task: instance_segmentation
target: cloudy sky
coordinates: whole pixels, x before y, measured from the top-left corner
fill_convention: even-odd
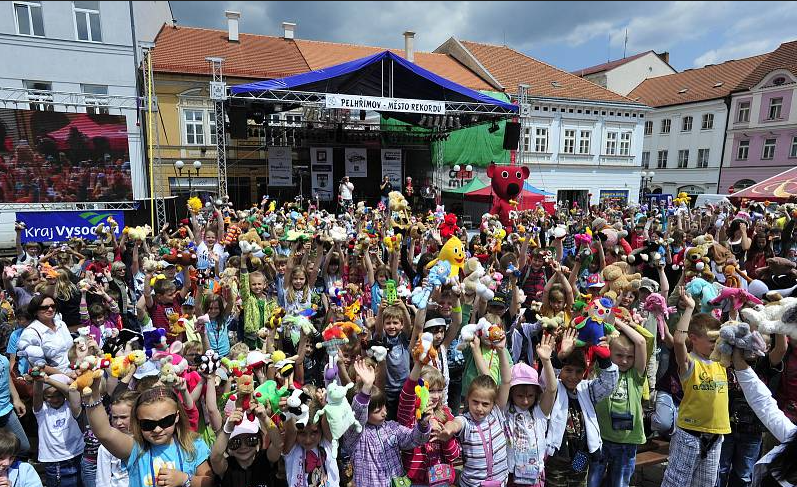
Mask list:
[[[416,31],[416,50],[432,51],[452,35],[461,39],[506,45],[566,70],[575,70],[622,57],[626,28],[628,33],[627,55],[648,50],[669,51],[671,64],[679,70],[745,57],[772,50],[782,42],[797,39],[797,2],[454,2],[298,2],[171,1],[173,13],[178,25],[225,28],[224,9],[236,10],[242,13],[240,32],[281,35],[281,21],[297,22],[297,38],[353,43],[403,49],[403,31]]]

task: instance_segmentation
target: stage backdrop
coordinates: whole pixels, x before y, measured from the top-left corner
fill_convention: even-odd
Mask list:
[[[119,224],[116,232],[117,238],[121,236],[121,232],[124,227],[124,215],[122,211],[68,211],[66,212],[25,212],[16,214],[16,220],[25,223],[26,229],[22,231],[21,236],[22,242],[35,242],[66,241],[74,237],[78,237],[88,240],[96,240],[96,235],[91,231],[101,222],[107,223],[108,217],[112,217]]]

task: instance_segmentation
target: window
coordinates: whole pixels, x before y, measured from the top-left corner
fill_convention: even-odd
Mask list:
[[[606,136],[606,140],[605,155],[615,155],[617,151],[617,132],[607,132]]]
[[[749,140],[743,140],[739,142],[737,153],[737,160],[747,160],[748,158],[750,142]]]
[[[756,182],[752,180],[748,179],[743,179],[734,183],[733,187],[735,191],[739,191],[747,188],[755,184],[756,184]]]
[[[684,132],[688,132],[692,130],[693,121],[693,117],[691,116],[687,116],[682,119],[682,129],[680,129]]]
[[[547,152],[548,132],[548,128],[535,128],[535,152]]]
[[[711,113],[707,113],[702,115],[702,121],[701,128],[702,130],[706,130],[713,129],[714,114]]]
[[[102,42],[100,23],[99,1],[74,1],[73,5],[75,24],[76,36],[78,40],[96,42]]]
[[[646,151],[642,152],[642,168],[647,169],[649,169],[650,161],[650,153],[649,151]]]
[[[590,154],[591,131],[589,130],[581,130],[579,140],[579,154]]]
[[[660,133],[665,134],[669,134],[670,132],[671,124],[671,120],[669,119],[663,119],[661,122],[661,128]]]
[[[779,119],[781,116],[781,110],[782,106],[783,98],[779,97],[780,98],[774,98],[770,99],[769,110],[768,115],[768,119],[771,120]]]
[[[621,135],[620,140],[619,155],[624,156],[629,156],[630,154],[631,132],[622,132]]]
[[[29,81],[24,81],[24,85],[27,91],[27,99],[32,102],[40,101],[41,102],[53,102],[52,89],[52,85],[50,82],[36,81]],[[54,107],[52,104],[40,103],[30,103],[30,109],[44,111],[54,111]]]
[[[302,122],[302,115],[294,115],[288,114],[285,116],[286,122],[286,124],[290,126],[301,126]]]
[[[104,98],[93,96],[94,95],[108,95],[108,86],[84,84],[82,87],[82,91],[85,95],[86,112],[92,114],[109,114],[108,105],[108,100]]]
[[[212,111],[208,113],[209,138],[211,146],[217,144],[215,113]]]
[[[523,145],[525,153],[530,151],[530,129],[526,128],[525,130],[524,128],[523,141]]]
[[[677,167],[680,168],[687,168],[688,164],[689,154],[689,150],[679,150],[678,153],[678,158]]]
[[[44,36],[43,20],[41,3],[37,2],[14,2],[13,7],[14,8],[17,33],[21,35],[38,36]]]
[[[797,136],[793,136],[790,151],[790,157],[795,158],[797,158]]]
[[[573,154],[575,151],[576,131],[571,129],[565,129],[564,132],[564,136],[563,153]]]
[[[709,159],[709,149],[698,149],[697,168],[707,168]]]
[[[750,116],[750,111],[751,103],[748,101],[738,103],[738,109],[737,122],[749,122]]]
[[[659,150],[658,153],[657,168],[660,169],[664,169],[667,167],[668,151],[666,150]]]
[[[762,152],[762,159],[769,160],[774,158],[774,154],[776,145],[776,139],[765,139]]]
[[[644,127],[644,135],[652,135],[653,127],[653,122],[651,121],[646,121]]]
[[[189,145],[204,145],[204,125],[203,121],[204,117],[204,111],[198,110],[185,110],[184,113],[186,144]]]

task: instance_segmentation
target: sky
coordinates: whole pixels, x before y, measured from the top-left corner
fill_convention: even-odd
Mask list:
[[[282,34],[281,22],[285,21],[297,23],[296,38],[404,49],[403,31],[410,30],[416,32],[415,50],[432,51],[450,37],[508,46],[567,71],[573,71],[623,57],[627,31],[626,55],[651,50],[670,53],[670,64],[679,71],[773,51],[780,43],[797,39],[797,2],[500,2],[329,2],[299,1],[293,2],[171,1],[173,15],[179,25],[226,29],[225,10],[241,11],[240,32],[278,36]]]

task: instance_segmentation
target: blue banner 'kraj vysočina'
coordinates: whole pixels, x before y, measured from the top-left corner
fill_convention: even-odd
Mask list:
[[[96,240],[96,236],[91,230],[101,223],[107,223],[108,217],[112,217],[118,224],[116,234],[119,238],[124,227],[124,216],[122,211],[67,211],[63,212],[32,212],[16,213],[16,220],[24,223],[26,227],[22,232],[22,242],[54,242],[67,241],[73,237],[77,237],[89,240]]]

